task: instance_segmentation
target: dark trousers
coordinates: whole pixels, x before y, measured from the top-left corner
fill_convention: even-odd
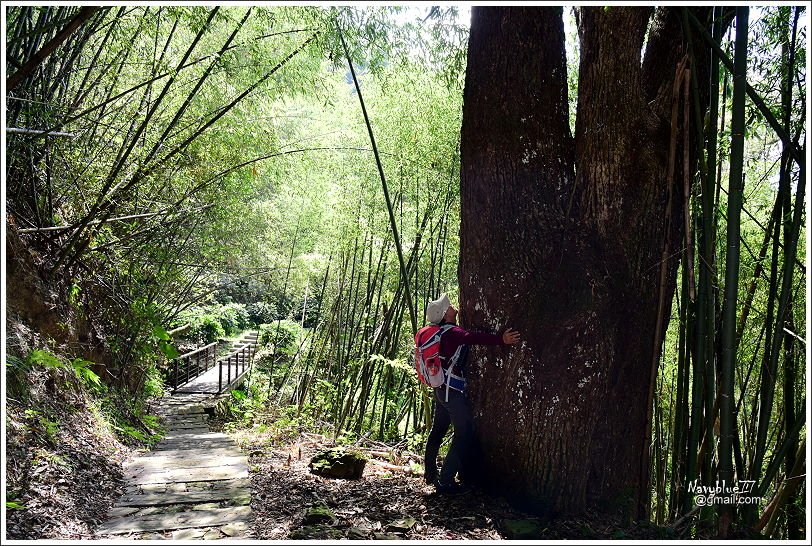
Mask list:
[[[445,386],[434,389],[434,410],[432,427],[427,441],[425,455],[425,477],[427,482],[432,482],[437,476],[437,456],[444,437],[450,425],[453,424],[454,431],[450,449],[440,472],[439,481],[444,484],[451,484],[459,471],[460,477],[464,480],[464,468],[470,445],[473,438],[473,421],[465,395],[461,392],[452,389],[448,389],[448,402],[445,397],[446,391]]]

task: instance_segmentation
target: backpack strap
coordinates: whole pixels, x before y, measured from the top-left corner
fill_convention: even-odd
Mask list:
[[[448,402],[450,383],[452,379],[462,382],[464,387],[465,379],[452,373],[451,369],[457,364],[464,345],[460,345],[450,359],[450,365],[443,370],[446,388],[446,402]],[[452,324],[445,324],[440,326],[438,331],[429,336],[427,340],[421,343],[418,347],[420,352],[435,344],[441,342],[441,338],[443,334],[456,326]],[[442,356],[440,356],[441,361],[444,360]],[[454,390],[461,390],[456,388]]]
[[[445,394],[446,402],[448,402],[449,394],[449,388],[463,392],[466,382],[465,378],[452,372],[458,362],[465,346],[466,345],[459,345],[450,359],[450,363],[444,371],[445,377],[446,392]],[[452,387],[451,384],[453,380],[456,386]]]
[[[457,363],[459,359],[463,349],[464,345],[459,345],[456,350],[455,352],[450,359],[448,368],[449,372]]]
[[[421,351],[431,346],[436,343],[439,343],[442,335],[453,327],[453,325],[443,325],[437,332],[432,334],[429,338],[418,347]]]

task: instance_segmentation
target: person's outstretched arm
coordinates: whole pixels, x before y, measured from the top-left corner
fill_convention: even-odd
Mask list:
[[[520,335],[518,331],[509,328],[501,335],[482,332],[469,332],[458,326],[449,331],[446,335],[455,343],[461,345],[511,345],[520,342]]]

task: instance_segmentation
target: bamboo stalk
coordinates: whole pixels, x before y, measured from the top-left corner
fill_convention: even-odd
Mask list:
[[[683,58],[677,66],[672,91],[671,140],[670,138],[668,168],[666,182],[667,191],[666,214],[664,225],[665,236],[661,255],[660,268],[658,280],[658,300],[656,314],[656,323],[652,345],[651,363],[649,370],[650,384],[646,404],[647,415],[643,443],[644,448],[641,456],[640,477],[641,483],[648,483],[651,464],[650,442],[652,431],[652,414],[654,410],[654,394],[656,383],[657,371],[664,334],[663,330],[667,268],[671,242],[669,235],[671,226],[672,204],[677,143],[678,100],[687,58]],[[639,501],[648,515],[650,511],[650,497]]]
[[[731,134],[731,163],[730,167],[726,261],[725,274],[725,290],[722,326],[722,357],[720,383],[720,431],[719,454],[719,476],[723,483],[733,483],[732,436],[736,434],[735,417],[733,409],[735,364],[736,360],[736,308],[738,292],[740,220],[743,184],[744,120],[745,95],[744,90],[747,66],[748,7],[738,7],[736,11],[736,34],[734,83]],[[720,504],[718,509],[719,521],[719,535],[722,539],[727,537],[734,515],[731,504]]]
[[[754,104],[764,116],[766,120],[773,130],[782,141],[798,165],[801,166],[805,163],[804,153],[798,147],[794,145],[789,135],[777,120],[776,117],[755,90],[745,80],[744,83],[746,93]],[[708,33],[704,27],[690,11],[688,15],[700,35],[705,41],[715,52],[721,61],[731,73],[735,73],[734,63],[724,52],[716,41]]]
[[[71,249],[90,221],[94,219],[96,214],[112,204],[112,200],[125,181],[121,181],[114,186],[115,181],[133,150],[141,134],[145,131],[158,107],[166,96],[177,76],[176,72],[169,77],[156,101],[151,105],[134,135],[123,142],[111,171],[107,174],[98,197],[83,220],[79,222],[77,227],[65,245],[65,249],[61,254],[51,272],[52,275],[69,258]],[[205,25],[203,25],[186,51],[178,66],[185,64],[219,9],[219,7],[215,7],[210,13]],[[173,33],[171,32],[165,47],[166,51]],[[133,124],[137,118],[133,116]],[[81,250],[87,245],[82,245]]]
[[[805,471],[806,463],[805,453],[806,437],[798,446],[797,451],[794,455],[795,462],[791,470],[779,487],[773,499],[770,503],[756,526],[756,530],[764,529],[764,534],[768,537],[778,538],[775,534],[775,527],[782,509],[788,509],[792,499],[800,487],[805,481],[806,475]]]
[[[126,182],[122,180],[113,188],[102,192],[101,198],[97,200],[98,206],[86,215],[85,219],[79,222],[72,240],[75,240],[84,228],[84,223],[92,219],[95,214],[107,210],[101,214],[102,218],[112,213],[114,209],[113,197],[118,193],[128,191],[140,181],[147,177],[167,161],[179,153],[260,85],[269,78],[292,58],[301,51],[318,35],[316,33],[307,40],[277,64],[273,68],[224,107],[183,141],[162,157],[152,162],[150,166],[139,168]],[[54,267],[53,272],[64,263],[66,252]],[[78,255],[86,248],[86,244],[82,244],[74,253],[74,257]]]
[[[392,202],[390,198],[388,188],[369,119],[360,88],[359,84],[349,52],[340,27],[336,22],[336,26],[351,72],[356,91],[358,95],[373,151],[381,180],[390,221],[390,226],[392,230],[401,270],[402,282],[405,288],[406,299],[409,310],[413,336],[417,330],[416,312],[408,282],[409,276],[404,257],[399,234],[394,216]]]
[[[20,69],[7,78],[6,88],[6,92],[12,91],[27,77],[72,34],[97,12],[103,8],[95,5],[95,7],[82,7],[77,14],[60,32],[24,63]]]
[[[688,333],[689,323],[689,301],[687,293],[687,277],[683,274],[678,297],[681,302],[679,309],[677,351],[677,386],[675,414],[673,421],[674,432],[671,450],[671,472],[669,506],[669,512],[673,518],[679,517],[683,510],[683,498],[685,494],[685,472],[688,422],[689,422],[688,386],[690,359],[690,352],[688,348],[688,341],[690,337]]]

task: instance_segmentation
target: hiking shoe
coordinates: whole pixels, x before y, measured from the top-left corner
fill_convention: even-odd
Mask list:
[[[470,488],[467,486],[454,482],[447,484],[439,482],[435,482],[435,489],[437,493],[444,494],[463,494],[469,492]]]

